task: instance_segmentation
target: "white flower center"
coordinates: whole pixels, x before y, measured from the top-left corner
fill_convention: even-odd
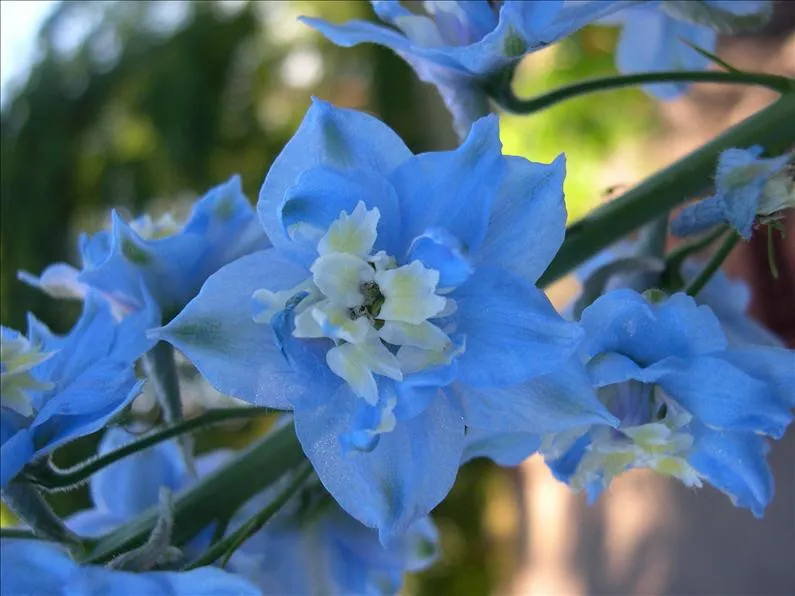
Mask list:
[[[416,261],[398,267],[395,259],[382,251],[372,254],[380,215],[378,208],[369,209],[360,201],[351,214],[342,212],[318,241],[318,256],[310,268],[312,278],[292,289],[280,292],[257,290],[252,298],[263,308],[254,321],[267,322],[287,304],[288,300],[301,292],[305,294],[296,307],[294,336],[300,338],[329,338],[336,344],[325,355],[330,369],[349,384],[354,393],[372,405],[377,405],[379,397],[376,374],[402,382],[404,376],[429,367],[449,364],[455,355],[450,337],[431,320],[447,316],[456,309],[453,300],[438,295],[439,273]],[[392,415],[387,408],[384,415]]]
[[[25,337],[21,335],[14,337],[4,335],[0,344],[0,404],[4,408],[11,409],[24,416],[31,416],[34,412],[33,404],[27,392],[29,390],[47,390],[52,388],[53,384],[38,382],[29,372],[33,367],[50,357],[52,353],[43,353]]]

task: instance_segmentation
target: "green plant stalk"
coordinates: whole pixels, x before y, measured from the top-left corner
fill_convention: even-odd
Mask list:
[[[721,238],[729,229],[727,225],[720,225],[711,232],[696,240],[686,244],[681,245],[670,252],[665,256],[665,269],[661,276],[663,288],[670,292],[678,291],[684,287],[685,281],[681,272],[681,268],[685,260],[689,257],[705,249]]]
[[[665,71],[612,76],[587,80],[562,87],[536,97],[523,99],[516,96],[510,85],[510,76],[506,75],[497,82],[493,97],[501,107],[512,113],[528,115],[543,110],[563,101],[591,93],[647,84],[685,82],[707,82],[723,84],[736,84],[762,86],[781,93],[787,93],[795,90],[795,80],[783,76],[761,73],[709,71]]]
[[[735,231],[727,237],[696,278],[687,286],[686,293],[694,298],[706,285],[728,256],[740,239],[740,237]]]
[[[182,546],[220,516],[230,515],[249,499],[266,488],[288,471],[298,466],[305,458],[291,425],[286,425],[263,438],[213,474],[207,476],[177,497],[174,504],[174,531],[171,544]],[[152,508],[110,533],[100,538],[82,561],[84,563],[104,563],[123,553],[140,546],[146,541],[158,518],[158,507]]]
[[[58,492],[79,486],[100,470],[126,457],[170,439],[203,429],[211,425],[231,420],[261,417],[275,412],[265,408],[244,407],[215,410],[164,429],[155,431],[118,449],[68,469],[60,469],[52,465],[37,467],[26,473],[27,477],[39,487],[51,492]]]
[[[562,248],[538,282],[538,286],[547,286],[568,273],[590,257],[660,215],[687,201],[710,187],[719,154],[729,148],[762,145],[768,153],[774,155],[790,148],[795,142],[795,93],[788,93],[769,106],[726,131],[702,147],[652,176],[614,200],[596,209],[588,216],[569,227]]]
[[[293,481],[266,506],[238,529],[220,541],[216,542],[195,561],[186,567],[186,571],[214,563],[218,559],[223,557],[221,566],[224,567],[233,553],[251,536],[264,526],[287,502],[300,487],[314,470],[306,461],[297,472]]]

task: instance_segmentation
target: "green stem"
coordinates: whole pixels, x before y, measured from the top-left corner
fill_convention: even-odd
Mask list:
[[[31,530],[20,528],[0,528],[0,539],[16,539],[39,540],[47,540],[31,531]]]
[[[285,473],[299,465],[305,458],[291,424],[270,433],[228,463],[177,496],[174,505],[174,531],[171,544],[182,546],[215,520],[224,515],[230,515],[249,499],[269,486]],[[153,507],[99,539],[82,563],[104,563],[145,543],[158,519],[158,507]]]
[[[715,230],[692,242],[680,246],[668,253],[665,257],[665,269],[661,276],[664,289],[672,292],[679,290],[686,284],[681,272],[681,268],[685,260],[693,254],[700,252],[708,247],[723,236],[729,228],[725,224],[715,228]]]
[[[83,552],[84,544],[80,537],[73,533],[54,512],[49,504],[36,487],[24,479],[18,478],[8,483],[0,493],[3,503],[39,537],[43,539],[63,544],[72,551]]]
[[[740,239],[740,236],[735,232],[725,239],[723,243],[710,259],[705,267],[693,281],[687,286],[686,293],[694,298],[706,285],[728,256]]]
[[[30,473],[30,480],[47,491],[59,491],[82,484],[98,471],[126,457],[170,439],[222,422],[237,419],[261,417],[273,413],[272,409],[245,407],[214,410],[197,417],[182,422],[171,427],[155,431],[116,450],[68,469],[59,469],[53,465],[34,468]]]
[[[631,86],[659,83],[696,82],[707,82],[723,84],[738,84],[762,86],[781,93],[791,92],[795,87],[795,81],[783,76],[759,73],[709,71],[665,71],[623,75],[619,75],[587,80],[559,88],[552,91],[533,98],[521,99],[514,94],[509,80],[503,78],[493,98],[506,110],[518,114],[529,114],[537,112],[569,99],[596,92],[616,89]]]
[[[773,155],[790,147],[795,141],[795,92],[783,96],[776,102],[731,128],[699,149],[650,177],[618,198],[595,210],[589,215],[568,228],[565,241],[555,258],[539,281],[539,286],[546,286],[567,274],[593,255],[660,215],[706,190],[711,185],[718,156],[729,147],[747,147],[757,144],[764,146],[767,152]]]
[[[194,569],[214,563],[217,559],[224,557],[220,566],[224,567],[233,553],[250,537],[262,528],[287,502],[291,498],[313,471],[311,466],[306,461],[296,474],[292,482],[264,508],[234,532],[216,543],[201,556],[187,567],[186,570]]]

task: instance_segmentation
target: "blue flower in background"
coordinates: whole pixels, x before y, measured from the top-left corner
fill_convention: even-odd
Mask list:
[[[147,302],[145,294],[149,293],[166,320],[177,312],[197,293],[206,278],[224,265],[246,254],[267,247],[267,241],[257,221],[254,211],[242,191],[239,176],[233,176],[226,182],[213,188],[197,201],[188,220],[182,225],[167,215],[155,221],[146,215],[127,224],[114,210],[111,230],[80,238],[82,267],[80,271],[65,263],[57,263],[47,268],[39,278],[20,272],[20,279],[56,297],[83,298],[89,287],[101,293],[112,303],[118,315],[143,308]]]
[[[685,1],[663,0],[635,4],[604,19],[601,23],[623,26],[618,44],[616,59],[618,69],[625,75],[652,71],[701,70],[709,66],[709,59],[688,45],[696,46],[711,53],[715,51],[718,33],[734,33],[738,31],[760,28],[772,15],[772,3],[768,0],[707,0]],[[687,83],[668,83],[645,86],[646,90],[661,99],[673,99],[683,94],[687,88]]]
[[[787,167],[793,157],[792,153],[769,159],[759,159],[763,149],[757,145],[749,149],[728,149],[719,156],[715,180],[715,195],[686,207],[672,222],[671,229],[676,236],[685,236],[703,231],[722,223],[728,223],[746,240],[750,239],[754,224],[758,217],[768,220],[777,216],[782,210],[795,207],[795,182]]]
[[[294,411],[297,436],[324,485],[349,514],[368,526],[378,528],[385,544],[431,510],[450,490],[463,454],[465,426],[504,429],[526,424],[529,432],[553,432],[583,424],[613,420],[580,377],[574,377],[554,396],[521,388],[568,363],[583,335],[577,324],[564,321],[534,284],[562,243],[566,218],[562,188],[565,171],[562,157],[548,166],[501,155],[496,116],[478,120],[464,144],[455,151],[413,155],[390,129],[372,117],[317,101],[272,167],[261,189],[258,211],[273,248],[241,258],[210,277],[199,294],[170,324],[153,334],[181,350],[219,391],[255,404]]]
[[[140,392],[141,384],[136,379],[132,363],[153,343],[145,338],[145,330],[157,324],[152,308],[146,308],[118,323],[114,318],[107,303],[93,292],[86,296],[81,317],[69,334],[62,337],[53,334],[41,323],[29,315],[27,338],[12,330],[2,328],[1,366],[2,394],[0,413],[0,486],[4,486],[19,473],[26,464],[72,440],[99,430]]]
[[[387,547],[382,546],[376,531],[366,527],[342,511],[321,488],[315,485],[292,499],[264,528],[246,541],[231,558],[227,569],[251,580],[265,594],[280,595],[287,594],[370,595],[397,594],[402,586],[404,573],[427,569],[436,560],[438,551],[438,534],[430,518],[423,518],[414,523],[402,536]],[[243,524],[275,496],[277,489],[270,489],[246,505],[231,522],[230,529]]]
[[[93,508],[78,512],[67,519],[67,526],[79,535],[93,537],[102,535],[129,521],[146,510],[158,505],[160,488],[164,487],[175,493],[185,489],[217,468],[230,455],[229,451],[217,451],[198,457],[195,463],[196,477],[188,471],[177,443],[168,441],[131,455],[101,470],[90,478],[89,486]],[[98,454],[102,455],[120,448],[134,440],[135,436],[121,428],[115,427],[107,430],[99,445]],[[187,554],[189,558],[207,547],[209,542],[208,528],[189,544]]]
[[[376,25],[365,21],[353,21],[338,26],[318,19],[303,17],[302,21],[317,30],[337,45],[348,47],[367,42],[383,45],[391,49],[409,63],[422,80],[435,85],[453,116],[456,131],[462,139],[466,137],[473,122],[489,112],[488,101],[483,86],[488,80],[519,61],[523,56],[564,38],[597,19],[631,3],[611,0],[547,0],[542,2],[511,0],[497,3],[484,0],[450,1],[424,1],[425,14],[413,13],[396,0],[376,0],[371,3],[379,18],[392,27]]]
[[[4,539],[0,542],[0,573],[3,579],[3,593],[11,595],[36,594],[72,594],[83,596],[166,594],[177,596],[258,596],[260,591],[243,578],[213,567],[205,567],[187,572],[156,571],[141,573],[134,573],[115,570],[100,566],[81,566],[72,560],[64,549],[54,544],[36,540]]]
[[[705,480],[729,495],[736,506],[749,508],[760,517],[773,494],[772,476],[764,457],[769,449],[765,436],[780,438],[792,419],[791,409],[795,406],[795,353],[782,348],[752,346],[730,347],[716,317],[706,306],[699,306],[686,294],[676,294],[656,304],[631,290],[616,290],[599,298],[583,312],[581,321],[587,333],[582,349],[591,381],[602,401],[621,422],[617,429],[597,424],[544,437],[540,449],[556,477],[578,490],[585,489],[593,500],[621,473],[631,468],[648,468],[681,480],[689,486],[699,486]]]
[[[710,279],[701,291],[694,298],[697,304],[707,306],[718,319],[730,345],[734,346],[749,345],[757,345],[782,347],[783,343],[775,334],[752,318],[748,313],[751,300],[751,290],[743,280],[730,277],[720,268]],[[575,271],[576,278],[583,284],[587,284],[590,277],[599,271],[602,267],[610,265],[619,259],[630,257],[637,254],[639,248],[635,242],[621,241],[588,260]],[[707,263],[701,258],[690,257],[684,261],[680,270],[685,284],[691,283],[701,272]],[[601,293],[630,287],[631,277],[626,274],[616,273],[609,277]],[[571,311],[576,295],[562,312]],[[665,266],[660,259],[660,267]]]

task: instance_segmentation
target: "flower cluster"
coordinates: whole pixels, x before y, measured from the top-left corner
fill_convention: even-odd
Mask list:
[[[316,100],[264,178],[255,211],[235,175],[200,198],[184,223],[145,215],[127,223],[114,211],[111,229],[80,238],[81,269],[61,262],[21,279],[55,297],[82,299],[82,315],[63,338],[30,315],[27,336],[3,327],[0,348],[0,489],[24,527],[1,538],[3,589],[12,593],[164,593],[171,594],[398,593],[406,572],[425,570],[439,557],[438,534],[429,514],[450,492],[461,465],[478,456],[509,466],[539,452],[556,478],[594,499],[625,471],[643,467],[697,488],[707,482],[759,517],[774,496],[767,441],[783,437],[795,409],[795,354],[747,315],[748,289],[724,276],[715,257],[706,265],[691,256],[725,232],[668,254],[641,241],[600,253],[596,242],[579,272],[586,287],[575,307],[557,311],[539,286],[566,239],[565,155],[547,164],[502,154],[497,116],[487,114],[493,85],[524,56],[597,20],[624,23],[617,61],[624,71],[704,67],[717,31],[753,24],[770,9],[767,2],[643,2],[579,0],[506,2],[424,2],[422,15],[394,2],[373,2],[374,10],[391,28],[360,22],[339,26],[303,19],[340,45],[376,42],[393,48],[443,93],[463,141],[453,150],[414,154],[391,128],[373,116]],[[714,196],[686,207],[670,224],[676,235],[696,234],[726,223],[747,240],[757,223],[773,225],[795,202],[789,154],[762,158],[763,148],[728,148],[718,158]],[[180,398],[174,347],[217,392],[247,404],[186,421],[164,409],[165,426],[140,435],[127,407],[142,391],[141,368],[158,397]],[[203,424],[282,411],[275,427],[241,453],[221,450],[194,456],[184,434]],[[93,506],[62,521],[50,510],[42,490],[73,488],[88,480]],[[48,458],[62,445],[104,429],[97,457],[64,471]],[[665,97],[681,91],[665,85],[651,90]]]

